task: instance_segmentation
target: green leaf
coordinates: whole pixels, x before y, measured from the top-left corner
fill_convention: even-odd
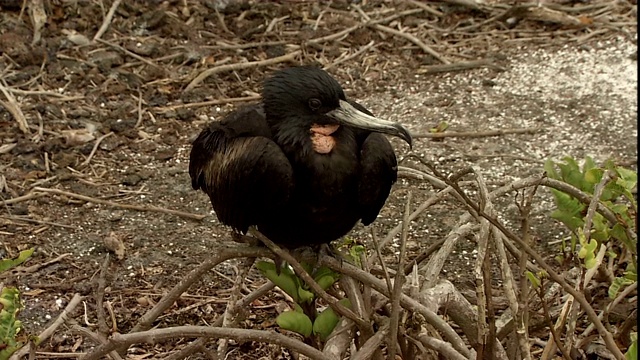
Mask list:
[[[622,277],[616,277],[610,286],[608,290],[608,295],[611,299],[615,299],[615,298],[621,289],[622,287],[630,285],[634,283],[635,281]]]
[[[526,275],[529,280],[534,288],[538,288],[540,285],[540,281],[533,272],[529,271],[526,271]]]
[[[547,159],[544,164],[544,169],[548,177],[554,179],[560,179],[560,177],[557,172],[555,166],[555,162],[550,159]]]
[[[619,177],[616,182],[621,186],[628,190],[632,190],[637,184],[637,172],[627,169],[620,167],[616,167],[616,171]]]
[[[301,334],[305,337],[309,337],[311,335],[313,328],[312,322],[308,316],[302,313],[295,311],[285,311],[276,318],[276,322],[281,328]]]
[[[584,188],[589,184],[584,181],[583,176],[576,161],[569,157],[564,158],[565,163],[558,163],[558,167],[560,168],[560,172],[562,180],[584,191],[588,191]]]
[[[582,213],[586,206],[576,199],[565,193],[554,189],[551,190],[555,198],[557,209],[552,212],[551,217],[564,223],[572,231],[580,227],[584,224]]]
[[[319,335],[322,341],[326,340],[333,330],[338,323],[340,318],[334,311],[331,307],[328,307],[320,313],[316,318],[313,324],[313,333]],[[350,303],[348,299],[343,299],[338,302],[347,307],[350,307]]]
[[[591,157],[587,156],[585,157],[585,161],[583,165],[582,172],[586,174],[588,171],[596,167],[596,165],[594,161]],[[596,183],[600,181],[599,179]]]
[[[0,295],[0,302],[2,305],[2,310],[0,310],[0,344],[4,344],[5,346],[0,353],[0,359],[6,359],[14,352],[22,346],[22,342],[17,341],[16,337],[22,328],[22,323],[17,318],[19,311],[23,308],[19,295],[20,295],[19,290],[14,287],[4,287]]]
[[[599,183],[602,179],[603,173],[604,175],[604,170],[603,170],[599,168],[594,168],[590,169],[584,173],[584,180],[588,183],[595,188],[595,185]]]
[[[591,235],[592,238],[602,243],[609,239],[609,228],[608,224],[606,220],[603,216],[598,213],[596,213],[593,218],[592,225],[592,229],[594,230]]]
[[[626,360],[636,360],[638,359],[637,338],[637,332],[635,332],[630,334],[630,335],[632,342],[627,351],[625,355]]]
[[[623,243],[628,250],[632,250],[636,248],[636,244],[632,240],[628,238],[625,228],[620,224],[616,223],[610,231],[610,235],[614,238],[618,240]]]
[[[320,286],[324,290],[328,289],[339,277],[339,274],[335,272],[329,268],[324,266],[317,270],[314,274],[314,279]]]
[[[270,280],[277,286],[291,296],[295,302],[299,302],[299,297],[298,286],[295,279],[294,280],[295,275],[291,275],[290,271],[286,271],[286,269],[282,268],[280,274],[277,273],[275,264],[268,262],[264,261],[260,261],[256,263],[256,268],[261,271],[262,274]]]
[[[305,289],[299,286],[298,291],[298,302],[301,303],[307,303],[311,302],[314,298],[315,297],[314,293]]]
[[[437,126],[429,129],[429,132],[432,133],[440,133],[445,131],[448,127],[449,126],[447,122],[445,121],[441,121]]]
[[[24,262],[32,255],[35,249],[31,248],[26,250],[21,251],[18,257],[14,259],[6,259],[0,260],[0,273],[8,270],[23,263]]]

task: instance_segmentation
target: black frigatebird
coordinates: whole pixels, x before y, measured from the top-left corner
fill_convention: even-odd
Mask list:
[[[328,243],[347,234],[360,219],[365,226],[371,224],[378,215],[388,196],[392,185],[397,180],[397,160],[391,144],[382,133],[399,137],[411,145],[412,139],[409,131],[399,124],[377,118],[361,105],[346,98],[343,89],[337,81],[322,69],[309,66],[287,68],[276,72],[264,82],[261,103],[245,106],[227,115],[222,121],[209,124],[194,141],[190,156],[189,172],[194,190],[202,189],[210,198],[214,211],[221,222],[244,234],[252,225],[277,244],[292,249],[304,246]]]

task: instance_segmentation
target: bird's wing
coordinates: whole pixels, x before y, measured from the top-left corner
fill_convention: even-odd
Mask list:
[[[213,208],[221,222],[241,232],[246,232],[249,226],[256,225],[262,219],[268,218],[278,212],[279,207],[288,200],[293,184],[293,171],[290,163],[277,144],[270,139],[270,132],[264,121],[264,114],[260,107],[254,106],[234,112],[221,122],[212,124],[202,132],[194,142],[190,155],[189,171],[194,189],[202,189],[210,198]]]
[[[361,146],[360,162],[362,171],[358,191],[359,201],[361,208],[361,217],[363,225],[368,225],[375,220],[389,195],[392,185],[397,181],[397,160],[393,149],[389,141],[384,135],[377,133],[370,133],[364,140]]]

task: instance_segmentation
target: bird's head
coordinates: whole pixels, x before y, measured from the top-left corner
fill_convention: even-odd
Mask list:
[[[412,146],[412,138],[408,130],[398,123],[385,120],[375,117],[365,109],[347,101],[343,89],[335,79],[322,69],[310,66],[301,66],[288,68],[275,72],[270,78],[265,81],[262,94],[267,121],[271,127],[277,129],[293,125],[308,128],[318,126],[335,131],[339,126],[347,126],[386,134],[399,137]]]

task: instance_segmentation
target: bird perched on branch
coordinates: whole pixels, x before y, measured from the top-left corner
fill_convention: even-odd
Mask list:
[[[276,72],[264,82],[261,103],[245,106],[227,115],[222,121],[209,124],[194,141],[190,156],[189,171],[193,188],[202,190],[208,195],[219,221],[244,234],[252,225],[277,244],[292,249],[304,246],[324,244],[346,235],[360,219],[366,226],[374,221],[384,204],[397,177],[397,160],[391,144],[382,133],[399,137],[411,145],[412,139],[408,130],[399,124],[377,118],[356,102],[346,99],[343,89],[336,80],[320,68],[305,66],[284,69]]]

